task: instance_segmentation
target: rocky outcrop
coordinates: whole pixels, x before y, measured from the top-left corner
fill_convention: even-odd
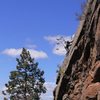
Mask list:
[[[54,100],[100,100],[100,0],[88,0],[86,9],[85,10],[85,14],[84,19],[81,20],[80,23],[78,30],[74,38],[74,40],[69,53],[68,56],[66,56],[63,63],[62,68],[63,71],[57,79],[57,86],[54,91]]]

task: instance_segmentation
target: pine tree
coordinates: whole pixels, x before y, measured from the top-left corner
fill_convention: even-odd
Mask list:
[[[15,59],[17,60],[17,63],[16,70],[11,72],[10,75],[10,82],[9,80],[7,84],[5,84],[5,85],[7,89],[8,90],[4,91],[10,95],[10,100],[40,100],[40,97],[41,93],[46,93],[46,89],[44,85],[45,81],[44,77],[43,79],[44,71],[41,71],[38,67],[38,63],[34,61],[35,60],[31,58],[29,51],[28,51],[24,48],[23,47],[22,53],[21,53],[19,58]]]

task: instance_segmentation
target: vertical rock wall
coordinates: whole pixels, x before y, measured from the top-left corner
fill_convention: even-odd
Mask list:
[[[87,5],[87,7],[85,11],[86,14],[83,20],[81,22],[80,20],[80,25],[76,34],[74,38],[74,41],[71,48],[68,56],[66,57],[65,58],[62,66],[63,72],[57,80],[57,86],[54,91],[54,100],[100,100],[100,0],[88,0]]]

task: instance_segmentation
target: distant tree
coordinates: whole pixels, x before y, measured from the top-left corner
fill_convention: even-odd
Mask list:
[[[7,91],[3,91],[3,94],[9,94],[9,96],[10,100],[40,100],[40,97],[41,93],[46,93],[46,89],[44,85],[45,81],[44,77],[43,79],[44,71],[41,71],[38,67],[38,63],[35,63],[34,59],[31,58],[29,51],[27,51],[24,47],[20,56],[21,57],[16,59],[17,61],[17,63],[16,70],[11,72],[10,75],[10,82],[9,80],[7,84],[5,84],[5,85],[7,89],[5,90]],[[4,99],[6,100],[6,98]]]

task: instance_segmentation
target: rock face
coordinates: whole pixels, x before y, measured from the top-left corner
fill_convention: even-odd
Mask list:
[[[57,79],[57,83],[56,81],[57,86],[54,91],[54,100],[100,100],[100,0],[88,0],[86,9],[84,19],[80,21],[80,24],[77,32],[74,38],[74,40],[69,53],[67,57],[65,57],[62,67],[62,69],[63,71]]]

